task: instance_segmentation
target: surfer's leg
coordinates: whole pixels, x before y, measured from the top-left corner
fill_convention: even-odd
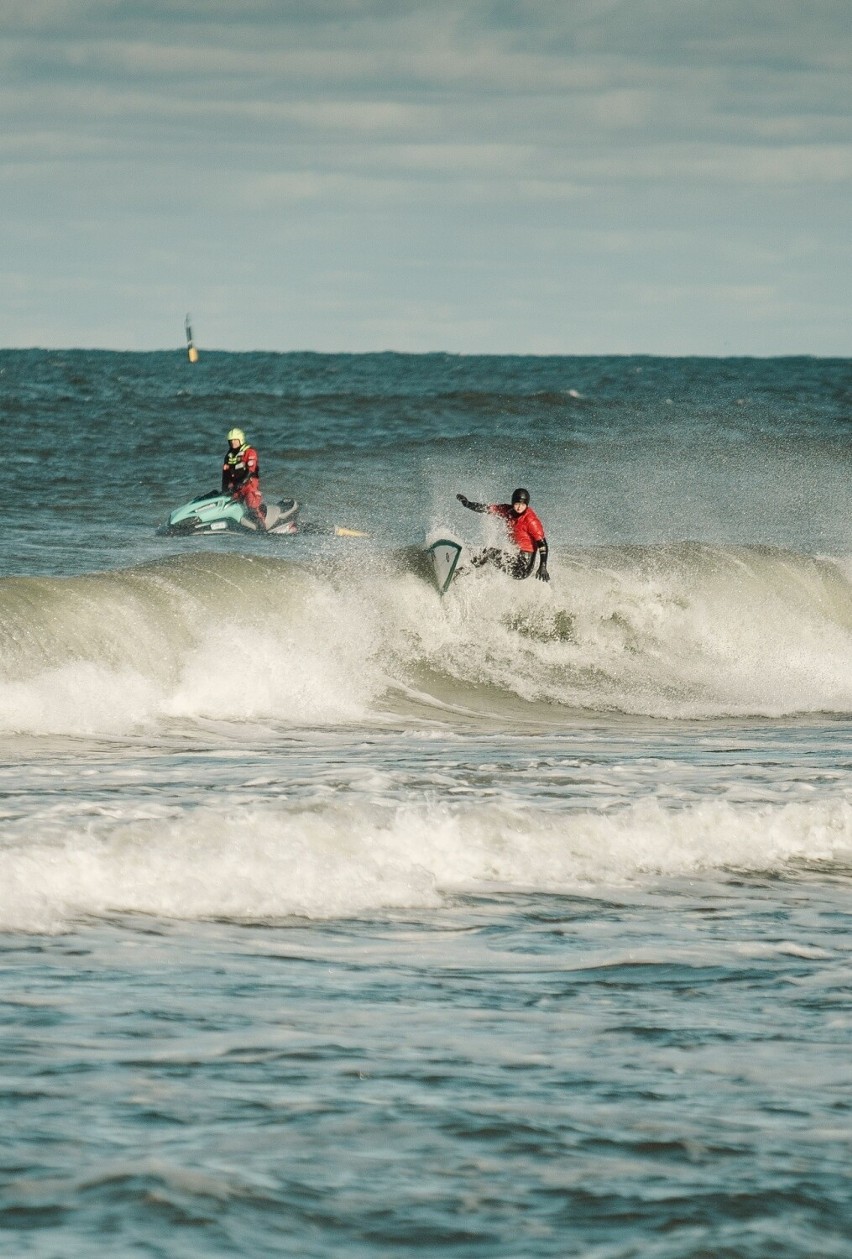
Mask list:
[[[508,570],[514,578],[520,580],[529,577],[534,567],[535,556],[535,552],[527,552],[521,551],[517,555],[513,556],[511,566]]]
[[[470,560],[471,567],[479,568],[489,563],[497,567],[504,567],[503,563],[504,553],[498,548],[485,548],[471,555]]]
[[[517,551],[509,552],[494,548],[489,553],[489,560],[499,569],[516,579],[522,579],[528,577],[532,569],[535,553],[530,553]]]

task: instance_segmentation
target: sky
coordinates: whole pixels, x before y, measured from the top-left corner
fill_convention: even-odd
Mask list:
[[[847,0],[3,0],[0,4],[0,346],[148,350],[181,345],[188,311],[199,349],[568,354],[849,355],[852,301],[852,8]]]

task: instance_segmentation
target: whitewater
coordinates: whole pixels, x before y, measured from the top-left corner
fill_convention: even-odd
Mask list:
[[[847,361],[204,354],[0,351],[0,400],[33,493],[9,501],[0,556],[0,1034],[2,1153],[0,1249],[16,1255],[444,1254],[454,1256],[838,1256],[847,1254],[850,1105],[848,943],[852,832],[852,484],[848,449],[852,379]],[[290,538],[161,538],[155,531],[173,506],[216,482],[226,429],[238,422],[259,449],[267,496],[294,495],[317,530]],[[516,483],[529,485],[550,542],[552,583],[516,582],[492,569],[466,572],[440,597],[422,550],[426,534],[444,529],[471,546],[496,543],[495,522],[460,511],[455,493],[501,502]],[[335,523],[365,536],[334,537]]]

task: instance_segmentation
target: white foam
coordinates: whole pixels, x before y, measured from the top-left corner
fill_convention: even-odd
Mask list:
[[[148,723],[164,702],[165,692],[161,684],[129,668],[113,669],[88,660],[44,670],[26,681],[0,681],[0,721],[4,732],[35,734],[117,734]]]
[[[0,681],[0,731],[30,734],[118,734],[153,728],[169,719],[281,720],[311,724],[350,722],[361,717],[386,683],[380,661],[373,660],[378,642],[372,605],[353,590],[342,594],[329,583],[296,575],[288,565],[276,585],[248,566],[234,578],[187,568],[167,584],[159,573],[133,573],[69,582],[57,595],[51,584],[49,602],[36,581],[32,584],[42,600],[43,624],[31,616],[26,635],[10,636],[5,645],[4,680]]]
[[[550,586],[531,581],[519,583],[490,571],[456,580],[437,614],[428,615],[414,583],[399,583],[389,598],[394,621],[416,647],[411,657],[473,689],[487,687],[522,699],[566,707],[669,717],[694,717],[852,711],[852,587],[839,564],[781,552],[684,546],[603,550],[554,557]]]
[[[389,910],[431,908],[449,894],[503,890],[558,893],[592,893],[613,887],[724,870],[779,872],[798,862],[849,863],[852,858],[852,804],[840,800],[757,807],[711,802],[677,810],[647,801],[620,811],[550,814],[496,804],[454,807],[434,805],[386,806],[350,799],[349,804],[273,805],[197,810],[174,815],[155,805],[122,822],[95,813],[71,826],[62,816],[30,823],[0,850],[0,930],[59,932],[79,917],[139,913],[179,919],[275,920],[294,915],[322,919]]]

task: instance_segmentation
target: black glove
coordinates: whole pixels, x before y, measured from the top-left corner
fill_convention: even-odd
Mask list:
[[[469,500],[463,493],[458,493],[456,496],[458,501],[465,507],[469,507]]]
[[[549,573],[544,562],[541,562],[535,575],[537,580],[548,582],[550,581]]]

